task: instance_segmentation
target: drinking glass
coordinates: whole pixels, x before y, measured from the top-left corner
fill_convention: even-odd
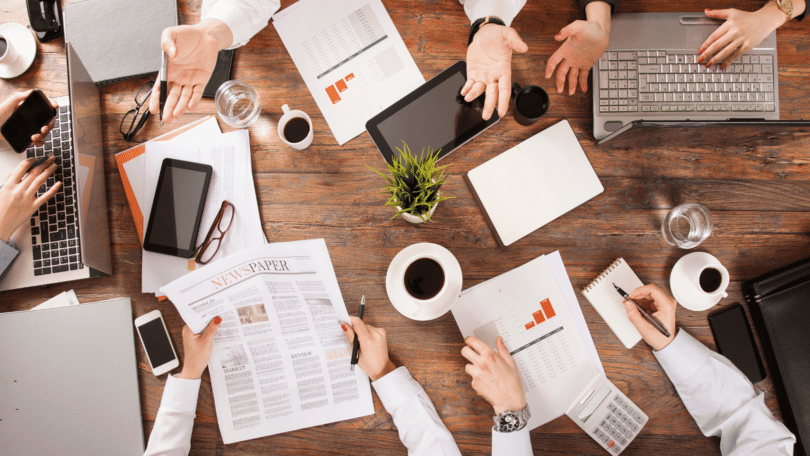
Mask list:
[[[661,228],[664,239],[670,244],[683,249],[690,249],[695,247],[708,238],[712,231],[713,227],[713,219],[708,209],[700,204],[689,203],[676,206],[668,213],[663,222]]]
[[[220,86],[215,95],[215,103],[217,111],[221,119],[227,124],[233,127],[240,128],[246,128],[255,123],[259,116],[260,110],[260,101],[259,96],[255,89],[249,85],[239,80],[234,80],[226,82]]]

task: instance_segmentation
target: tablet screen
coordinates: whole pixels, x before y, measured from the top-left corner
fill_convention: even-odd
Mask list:
[[[163,179],[154,199],[155,210],[150,220],[150,224],[152,228],[146,241],[151,244],[185,250],[193,250],[200,208],[200,203],[206,196],[205,191],[207,174],[202,171],[171,166],[167,166],[164,171]]]
[[[423,85],[372,119],[367,125],[370,135],[388,163],[399,154],[397,148],[403,149],[403,140],[410,148],[412,153],[418,157],[422,151],[430,147],[433,153],[440,149],[439,159],[445,156],[496,122],[499,116],[495,112],[488,122],[482,119],[483,96],[471,103],[465,103],[459,93],[466,81],[465,62],[458,62]]]

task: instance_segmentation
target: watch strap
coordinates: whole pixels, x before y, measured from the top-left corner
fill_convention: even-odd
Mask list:
[[[528,405],[521,410],[516,411],[512,410],[506,410],[492,417],[495,424],[493,429],[497,432],[506,433],[519,431],[526,427],[531,416]]]
[[[787,17],[788,22],[793,18],[793,5],[791,0],[773,0],[776,4],[780,11],[782,11]]]
[[[486,17],[475,20],[471,26],[468,39],[468,46],[471,44],[475,35],[482,26],[486,24],[492,23],[500,25],[505,26],[505,22],[497,16],[486,16]]]

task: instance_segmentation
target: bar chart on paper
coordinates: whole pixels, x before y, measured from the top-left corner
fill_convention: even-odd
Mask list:
[[[337,140],[341,145],[364,131],[366,121],[423,83],[424,79],[415,64],[380,0],[325,2],[314,0],[301,0],[274,16],[274,25]]]

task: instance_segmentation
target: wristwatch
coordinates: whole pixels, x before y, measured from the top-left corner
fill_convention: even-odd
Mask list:
[[[493,429],[497,432],[505,433],[518,431],[522,429],[526,426],[531,415],[530,414],[528,405],[520,411],[506,410],[499,414],[494,416],[493,418],[495,425]]]
[[[793,5],[791,0],[774,0],[779,10],[786,14],[788,22],[792,17],[793,9]]]
[[[474,36],[483,25],[490,23],[494,23],[500,25],[505,26],[505,22],[501,19],[495,16],[485,16],[487,17],[477,19],[471,26],[468,39],[468,46],[472,43]]]

